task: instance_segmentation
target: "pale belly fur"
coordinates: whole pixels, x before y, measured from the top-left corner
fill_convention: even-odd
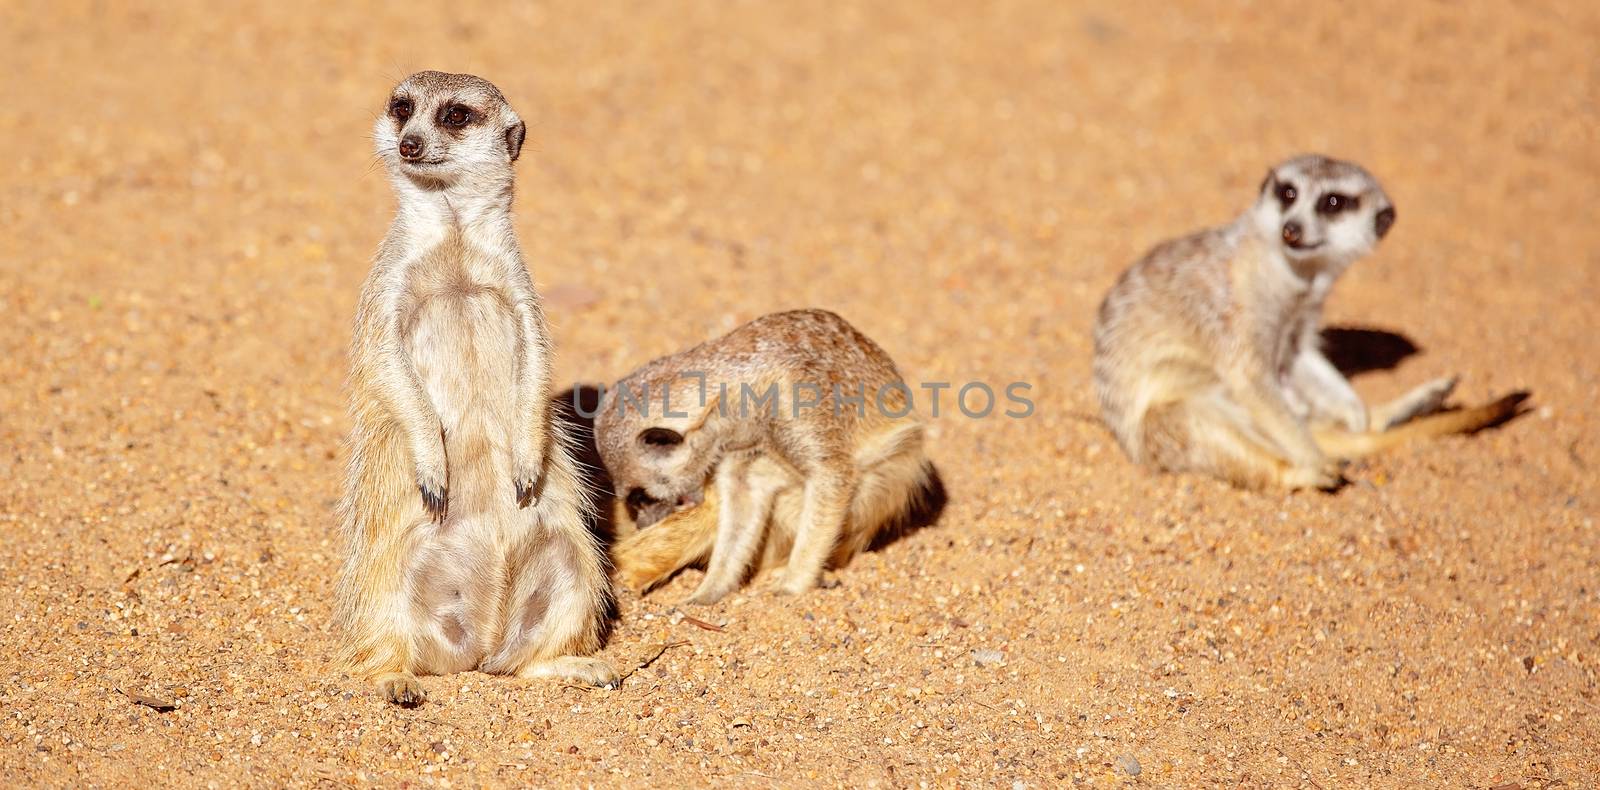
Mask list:
[[[419,307],[406,349],[443,426],[448,467],[448,515],[442,525],[423,524],[409,572],[410,601],[419,654],[432,672],[453,672],[475,668],[500,642],[507,582],[506,547],[518,513],[513,493],[510,440],[514,425],[517,336],[515,316],[493,291],[438,294]]]

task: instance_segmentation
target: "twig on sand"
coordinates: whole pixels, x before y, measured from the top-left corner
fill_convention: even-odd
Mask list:
[[[652,646],[645,650],[632,668],[626,670],[620,674],[619,685],[638,671],[648,667],[661,657],[667,650],[677,647],[686,646],[692,643],[687,640],[678,640],[678,641]]]
[[[116,690],[135,704],[150,708],[158,712],[169,712],[178,708],[175,702],[157,698],[129,692],[120,688]]]
[[[1324,790],[1323,786],[1314,779],[1309,770],[1305,769],[1299,762],[1280,747],[1274,746],[1274,750],[1281,756],[1285,758],[1296,770],[1298,770],[1311,785],[1318,790]]]
[[[715,632],[724,632],[725,630],[722,626],[690,616],[679,611],[678,614],[682,617],[683,621],[702,629]]]

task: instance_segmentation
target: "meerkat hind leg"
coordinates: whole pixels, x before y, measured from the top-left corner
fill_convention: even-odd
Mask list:
[[[1156,466],[1169,471],[1188,471],[1209,474],[1246,488],[1263,489],[1277,485],[1292,488],[1335,488],[1342,480],[1340,464],[1334,461],[1315,469],[1294,467],[1253,425],[1248,412],[1217,388],[1209,388],[1180,400],[1151,407],[1144,417],[1143,430],[1145,451]]]
[[[599,647],[604,605],[609,587],[600,556],[582,516],[577,484],[568,471],[554,470],[544,492],[527,510],[511,511],[510,518],[536,520],[533,528],[510,558],[505,624],[499,647],[481,666],[484,671],[530,677],[558,677],[595,685],[612,685],[617,677],[615,670],[602,660],[580,656]]]
[[[615,668],[605,660],[588,656],[562,656],[554,658],[536,661],[519,670],[518,677],[525,679],[557,679],[602,688],[614,689],[620,685],[620,676]]]
[[[1379,432],[1386,431],[1416,418],[1438,412],[1455,388],[1459,380],[1455,375],[1431,380],[1392,400],[1374,408],[1372,412],[1372,430]]]
[[[834,551],[831,565],[841,567],[871,544],[876,537],[887,528],[895,528],[928,495],[934,470],[922,451],[919,426],[915,441],[907,441],[887,455],[875,459],[874,463],[861,469],[855,493],[850,505],[846,532]]]
[[[803,485],[801,513],[788,563],[778,580],[778,590],[788,594],[799,594],[816,586],[826,562],[833,553],[843,534],[855,488],[854,482],[847,476],[832,472],[816,472]]]

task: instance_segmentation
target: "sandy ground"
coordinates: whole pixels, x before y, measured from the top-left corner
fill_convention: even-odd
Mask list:
[[[0,141],[0,536],[0,771],[7,786],[124,784],[715,785],[1590,787],[1600,773],[1600,560],[1595,501],[1600,172],[1600,6],[1586,3],[1189,6],[1136,0],[1083,9],[1056,2],[844,3],[823,14],[807,3],[482,4],[275,3],[250,10],[179,1],[158,10],[25,0],[0,27]],[[833,308],[878,339],[916,381],[1030,383],[1038,412],[1028,419],[936,419],[932,450],[951,492],[942,519],[835,574],[839,586],[789,600],[753,590],[683,618],[671,605],[694,586],[692,571],[646,599],[628,596],[605,656],[629,667],[653,645],[683,641],[611,693],[468,674],[424,680],[433,702],[414,712],[387,707],[362,683],[328,670],[346,343],[357,290],[393,205],[369,152],[368,127],[393,81],[418,68],[476,71],[496,81],[532,124],[520,173],[519,230],[555,327],[561,385],[612,380],[637,364],[774,309]],[[1092,417],[1089,330],[1097,301],[1120,269],[1156,240],[1235,215],[1272,162],[1307,148],[1359,160],[1380,175],[1400,209],[1396,231],[1336,291],[1329,322],[1390,333],[1391,365],[1356,379],[1374,400],[1455,371],[1469,400],[1531,387],[1534,411],[1502,428],[1365,462],[1340,494],[1248,494],[1202,478],[1150,476],[1129,465]]]

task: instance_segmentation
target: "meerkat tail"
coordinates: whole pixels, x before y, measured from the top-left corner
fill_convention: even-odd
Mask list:
[[[720,506],[715,485],[709,482],[705,487],[703,501],[694,507],[674,512],[656,524],[637,531],[618,542],[615,548],[615,577],[620,584],[641,594],[683,568],[703,560],[711,553],[717,533]]]
[[[1473,432],[1502,423],[1517,414],[1520,404],[1530,396],[1528,392],[1517,392],[1483,405],[1418,417],[1388,430],[1379,432],[1355,433],[1336,430],[1316,430],[1315,435],[1317,443],[1328,455],[1343,458],[1356,458],[1375,454],[1419,439]]]

